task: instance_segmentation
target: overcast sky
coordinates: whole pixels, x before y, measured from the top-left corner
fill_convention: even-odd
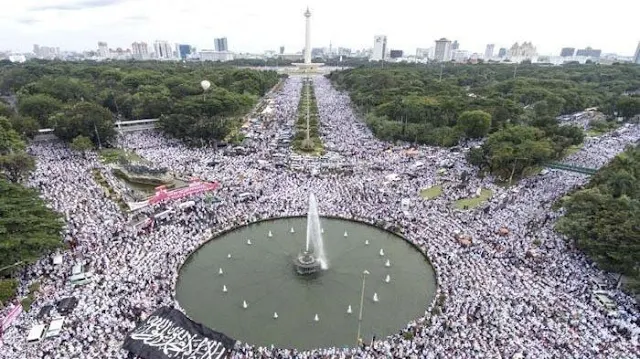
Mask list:
[[[312,11],[312,47],[341,46],[356,49],[372,47],[374,34],[388,35],[388,47],[414,53],[417,47],[432,47],[435,39],[443,37],[459,41],[462,49],[482,53],[487,43],[495,43],[497,48],[508,47],[515,42],[532,41],[540,53],[558,55],[561,47],[568,46],[580,48],[588,46],[623,55],[632,55],[640,39],[639,18],[640,0],[609,0],[605,2],[568,0],[538,0],[534,1],[490,0],[425,1],[421,0],[366,1],[326,0],[9,0],[3,0],[0,9],[0,50],[31,51],[33,44],[59,47],[65,50],[97,49],[97,41],[106,41],[111,48],[129,48],[134,41],[152,42],[158,39],[176,43],[188,43],[200,49],[212,49],[214,37],[227,37],[230,50],[236,52],[260,52],[284,45],[286,53],[300,51],[304,45],[304,11],[307,3]]]

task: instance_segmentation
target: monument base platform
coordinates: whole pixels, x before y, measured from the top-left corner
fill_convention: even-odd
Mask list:
[[[306,73],[311,73],[318,72],[318,71],[320,67],[324,66],[324,63],[293,63],[292,65],[296,66],[296,71]]]
[[[309,252],[303,251],[296,258],[294,262],[295,267],[296,271],[299,275],[310,275],[320,271],[321,269],[321,263],[314,257]]]

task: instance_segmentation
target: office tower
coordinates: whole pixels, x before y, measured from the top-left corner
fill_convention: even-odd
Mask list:
[[[39,57],[40,55],[40,46],[36,44],[34,44],[33,47],[33,52],[36,57]]]
[[[537,51],[531,42],[525,42],[520,45],[516,42],[511,48],[509,52],[509,56],[513,58],[529,58],[533,57],[537,55]]]
[[[156,40],[154,44],[155,57],[159,59],[170,59],[174,58],[173,53],[171,49],[171,47],[167,41],[160,40]]]
[[[640,40],[638,43],[634,57],[634,61],[632,61],[636,64],[640,64]]]
[[[191,45],[187,44],[176,44],[176,54],[177,52],[179,58],[183,60],[187,60],[185,59],[192,53],[191,49]]]
[[[385,58],[387,42],[387,39],[386,35],[378,35],[374,36],[374,45],[373,52],[370,59],[374,61],[378,61],[386,59]]]
[[[576,56],[581,57],[588,57],[597,59],[599,58],[601,54],[601,50],[599,49],[593,49],[590,47],[588,47],[584,49],[578,49],[576,52]]]
[[[215,52],[216,51],[223,52],[228,51],[227,37],[223,37],[222,38],[218,38],[214,39]]]
[[[486,47],[484,55],[484,60],[489,60],[493,57],[494,49],[495,45],[493,44],[487,44]]]
[[[147,43],[143,42],[135,42],[133,43],[132,44],[132,55],[134,59],[144,60],[150,58],[150,56]]]
[[[108,58],[110,54],[108,46],[106,42],[98,42],[98,56],[102,58]]]
[[[564,47],[566,48],[562,48],[561,51],[560,56],[563,57],[573,57],[575,53],[575,48],[569,47]]]
[[[279,50],[279,54],[282,55],[284,54],[285,48],[284,46],[280,46]]]
[[[400,58],[404,57],[403,56],[403,50],[390,50],[390,55],[389,57],[393,59]]]
[[[498,57],[501,58],[502,58],[506,57],[507,53],[507,49],[505,48],[500,48],[498,53]]]
[[[434,57],[436,61],[442,62],[451,61],[451,45],[452,45],[451,41],[444,38],[435,41],[436,44]]]
[[[459,44],[457,40],[455,40],[451,45],[451,50],[458,50],[459,48]]]

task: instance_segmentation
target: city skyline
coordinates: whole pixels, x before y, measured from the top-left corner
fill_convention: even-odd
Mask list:
[[[165,39],[171,44],[186,43],[202,49],[214,48],[214,38],[228,37],[236,52],[260,53],[283,46],[290,52],[299,52],[304,46],[304,37],[300,29],[303,23],[304,4],[288,0],[279,0],[276,5],[252,0],[236,1],[224,0],[214,3],[201,0],[186,0],[181,2],[158,5],[151,0],[27,0],[13,4],[0,17],[0,49],[21,52],[30,52],[34,43],[74,51],[95,50],[97,41],[107,42],[111,48],[129,48],[135,40],[151,43],[157,39]],[[401,0],[392,9],[371,2],[366,5],[312,0],[307,3],[314,13],[314,32],[312,40],[315,47],[328,47],[331,42],[336,46],[358,49],[372,47],[372,36],[383,33],[388,39],[387,47],[404,50],[406,54],[415,53],[416,49],[432,47],[434,39],[445,38],[458,40],[461,48],[472,52],[483,53],[487,43],[495,44],[496,49],[527,41],[534,43],[540,54],[558,55],[563,47],[602,49],[602,53],[614,53],[633,57],[638,41],[634,27],[634,11],[612,12],[625,5],[622,0],[617,0],[605,9],[581,9],[571,5],[543,0],[524,17],[495,9],[508,8],[505,0],[490,0],[481,4],[470,1],[454,4],[424,4]],[[575,19],[596,18],[600,25],[596,27],[581,27],[580,31],[570,31],[569,23]],[[210,15],[224,8],[224,16],[216,16],[214,22]],[[476,25],[479,18],[496,20]],[[451,16],[436,16],[432,14],[451,14]],[[545,10],[553,8],[553,14]]]

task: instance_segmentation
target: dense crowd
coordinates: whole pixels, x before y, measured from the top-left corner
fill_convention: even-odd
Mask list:
[[[224,202],[208,202],[204,195],[188,198],[196,204],[187,210],[178,210],[148,231],[138,231],[132,214],[124,214],[94,177],[97,170],[113,185],[118,182],[94,154],[84,157],[56,142],[32,144],[29,151],[37,157],[37,169],[28,184],[39,190],[52,207],[64,215],[66,226],[65,239],[73,249],[62,252],[63,263],[55,266],[50,256],[25,269],[21,276],[21,295],[33,281],[41,281],[41,291],[29,312],[22,315],[4,335],[0,358],[126,358],[130,355],[120,347],[128,332],[159,306],[178,306],[174,291],[179,266],[193,250],[218,232],[263,218],[305,214],[309,192],[317,195],[321,214],[339,216],[397,228],[429,257],[437,273],[438,287],[435,302],[425,305],[425,315],[410,323],[396,335],[354,348],[328,348],[306,351],[253,346],[239,341],[231,358],[638,358],[639,315],[634,300],[616,289],[599,270],[552,229],[557,213],[550,208],[554,200],[588,181],[585,175],[554,170],[523,180],[509,190],[495,185],[491,176],[480,179],[464,159],[464,151],[452,152],[447,149],[388,144],[375,139],[351,108],[348,95],[335,90],[324,77],[313,78],[319,112],[321,137],[332,156],[303,160],[298,170],[274,166],[276,160],[297,158],[289,148],[278,145],[282,133],[290,133],[296,115],[302,81],[292,76],[267,102],[272,111],[264,111],[244,129],[251,134],[251,155],[234,155],[217,148],[188,148],[153,131],[125,134],[120,143],[160,167],[166,167],[178,177],[218,181],[222,186],[216,193]],[[627,144],[640,140],[640,125],[629,125],[620,133],[589,140],[582,149],[568,159],[570,163],[593,168],[601,167]],[[69,295],[79,298],[78,307],[66,317],[61,335],[30,344],[25,339],[41,308]],[[481,208],[464,211],[452,208],[451,201],[475,195],[479,187],[493,190],[493,197]],[[593,279],[605,283],[618,308],[616,316],[602,309],[593,298]],[[95,273],[92,283],[71,288],[67,283],[73,264],[82,263]],[[337,161],[354,170],[348,173],[314,171],[328,161]],[[420,188],[443,185],[443,195],[429,201],[419,198]],[[168,207],[165,203],[140,210],[136,217],[151,215]],[[255,200],[240,201],[240,193],[255,193]],[[471,240],[464,243],[458,240],[462,235]]]

